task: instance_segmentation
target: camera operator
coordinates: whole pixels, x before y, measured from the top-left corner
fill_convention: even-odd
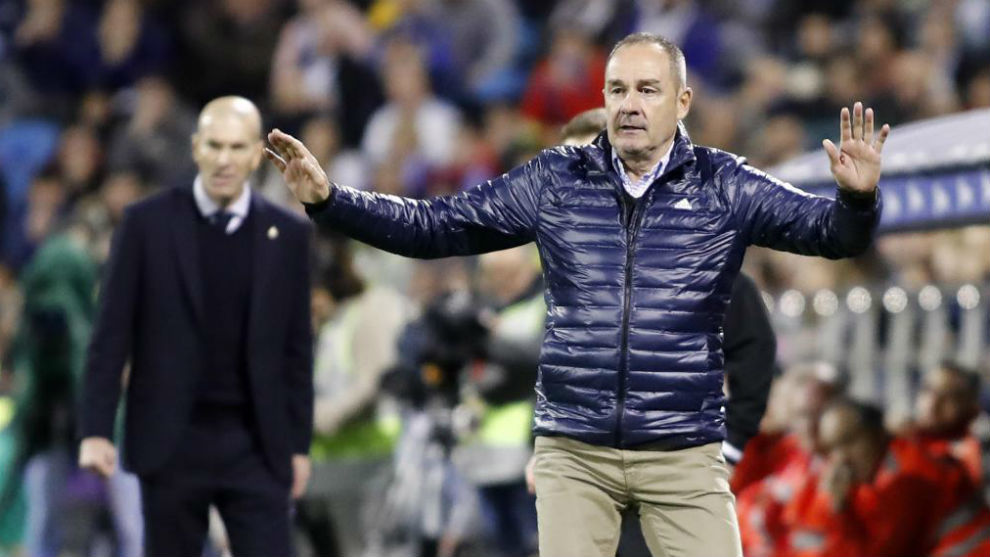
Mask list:
[[[428,305],[419,318],[407,325],[399,340],[400,363],[385,377],[385,387],[406,404],[404,431],[397,450],[396,469],[381,516],[395,518],[380,527],[386,538],[421,537],[417,555],[449,555],[462,548],[477,526],[479,510],[484,517],[485,538],[505,556],[534,554],[537,546],[535,501],[526,488],[524,470],[532,451],[533,390],[546,310],[542,295],[543,287],[535,252],[529,246],[485,255],[479,259],[478,296],[463,288],[450,291]],[[431,524],[428,516],[438,517]]]
[[[402,409],[402,430],[395,452],[394,465],[389,483],[379,499],[379,507],[370,511],[373,526],[366,555],[402,555],[421,557],[451,557],[464,549],[476,537],[479,507],[477,490],[453,466],[450,456],[458,436],[468,425],[455,418],[459,402],[463,372],[482,360],[488,333],[486,322],[490,321],[483,307],[468,289],[456,287],[432,299],[416,319],[407,324],[399,337],[397,349],[398,361],[383,377],[383,388],[400,402]]]
[[[525,467],[532,453],[531,431],[535,380],[546,311],[542,281],[535,251],[530,245],[487,254],[480,257],[479,281],[482,294],[489,298],[495,314],[485,346],[485,363],[469,370],[462,393],[464,407],[471,409],[476,425],[472,432],[462,438],[454,453],[454,463],[463,475],[479,488],[487,529],[502,555],[511,556],[535,554],[537,547],[535,499],[526,489]]]

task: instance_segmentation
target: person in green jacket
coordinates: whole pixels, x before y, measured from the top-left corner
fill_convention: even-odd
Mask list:
[[[26,513],[26,506],[19,474],[13,473],[16,466],[18,436],[12,424],[16,413],[15,403],[10,396],[0,396],[0,557],[7,557],[18,554],[18,549],[23,542]]]
[[[97,281],[97,264],[88,249],[90,239],[86,227],[76,223],[46,241],[34,255],[22,273],[21,282],[24,297],[23,314],[12,351],[18,413],[15,422],[18,447],[11,476],[22,479],[28,509],[24,545],[28,555],[41,557],[58,554],[69,540],[64,539],[62,507],[65,483],[74,470],[75,408],[94,316]],[[140,501],[134,477],[123,475],[107,485],[111,509],[122,557],[138,557],[141,548]]]

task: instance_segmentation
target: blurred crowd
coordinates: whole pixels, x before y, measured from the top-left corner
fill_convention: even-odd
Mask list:
[[[990,4],[983,0],[546,0],[5,0],[0,9],[0,555],[137,555],[140,545],[133,485],[106,486],[73,468],[73,402],[94,309],[94,293],[114,228],[128,204],[156,190],[190,185],[196,173],[189,147],[197,110],[216,95],[239,94],[256,101],[270,126],[296,134],[323,163],[331,180],[355,187],[416,198],[457,192],[513,167],[559,139],[560,127],[576,114],[601,105],[605,58],[612,43],[633,30],[661,33],[683,48],[695,101],[686,123],[694,142],[736,152],[765,169],[835,137],[838,108],[861,99],[892,125],[990,105]],[[529,454],[532,386],[544,312],[537,255],[526,248],[479,258],[420,262],[405,260],[318,231],[312,294],[316,357],[315,468],[309,496],[296,508],[301,555],[526,555],[535,552],[535,515],[522,473]],[[890,524],[890,531],[940,555],[956,555],[946,536],[936,513],[980,498],[987,443],[967,433],[990,406],[979,386],[990,359],[990,226],[884,235],[867,255],[838,263],[751,248],[744,268],[761,285],[779,335],[781,375],[761,437],[753,441],[734,479],[748,555],[817,555],[814,543],[829,536],[850,537],[843,512],[922,506],[902,497],[932,502],[929,510]],[[262,166],[254,185],[264,195],[298,211],[274,168]],[[840,504],[828,498],[852,483],[868,485]],[[951,427],[937,423],[945,397],[956,409]],[[25,548],[25,535],[34,528],[47,543]],[[211,552],[223,552],[220,525]],[[890,454],[902,459],[883,475]],[[907,473],[913,490],[899,489]]]
[[[877,555],[985,555],[990,549],[990,513],[986,499],[986,416],[981,414],[979,402],[980,378],[974,371],[947,362],[927,371],[916,398],[912,421],[892,426],[886,423],[881,407],[849,398],[845,378],[835,367],[822,361],[793,366],[774,385],[761,433],[750,441],[732,479],[746,556]]]

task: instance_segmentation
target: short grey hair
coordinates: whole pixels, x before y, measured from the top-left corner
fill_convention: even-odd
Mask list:
[[[682,88],[686,87],[686,64],[685,57],[682,50],[674,43],[660,35],[647,32],[637,32],[626,36],[615,44],[608,56],[607,61],[610,61],[617,51],[626,46],[637,44],[654,44],[662,48],[667,54],[670,61],[672,73],[675,77]]]

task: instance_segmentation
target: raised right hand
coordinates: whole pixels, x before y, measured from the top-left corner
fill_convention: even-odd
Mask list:
[[[267,136],[272,149],[265,148],[265,156],[278,168],[291,192],[302,203],[312,204],[322,202],[330,196],[330,185],[327,177],[319,162],[305,146],[301,141],[275,128]]]
[[[96,473],[104,478],[109,478],[115,471],[117,459],[116,450],[112,442],[108,439],[100,437],[87,437],[81,441],[79,456],[79,467]]]

